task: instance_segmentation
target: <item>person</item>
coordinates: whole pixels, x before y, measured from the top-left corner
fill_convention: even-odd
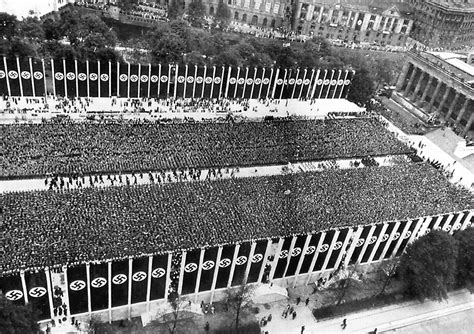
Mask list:
[[[292,314],[292,319],[294,320],[296,318],[297,314],[298,313],[294,312]]]
[[[310,299],[308,298],[306,298],[305,302],[305,306],[308,306]]]
[[[300,305],[299,304],[301,300],[300,296],[299,298],[298,296],[296,300],[296,305]]]
[[[303,334],[305,330],[305,326],[302,326],[301,329],[301,334]]]
[[[347,325],[347,319],[345,319],[347,318],[343,319],[343,321],[341,325],[342,329],[345,329]]]
[[[268,317],[267,321],[268,320],[269,323],[272,319],[272,314],[269,314]]]
[[[376,327],[372,333],[374,334],[377,334],[377,329]]]
[[[206,332],[208,332],[210,328],[209,322],[207,321],[205,325],[205,328],[204,328]]]

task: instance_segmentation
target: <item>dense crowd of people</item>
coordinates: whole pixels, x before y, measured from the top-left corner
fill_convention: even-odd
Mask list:
[[[165,124],[128,122],[107,124],[103,123],[56,123],[5,125],[0,125],[0,139],[4,145],[0,166],[0,175],[5,178],[46,175],[51,174],[59,175],[86,174],[97,172],[133,172],[174,169],[264,165],[269,164],[284,164],[295,161],[320,160],[355,157],[402,154],[410,152],[410,148],[396,139],[378,120],[371,118],[322,120],[224,123],[195,123]]]
[[[473,208],[473,197],[469,192],[450,184],[440,172],[426,163],[356,169],[333,169],[315,173],[302,173],[261,177],[219,179],[211,181],[170,183],[162,185],[129,186],[85,189],[72,191],[42,191],[1,194],[3,221],[4,254],[1,265],[4,271],[20,269],[140,255],[171,250],[238,242],[237,241],[305,233],[344,226],[353,226],[392,220],[418,217]]]

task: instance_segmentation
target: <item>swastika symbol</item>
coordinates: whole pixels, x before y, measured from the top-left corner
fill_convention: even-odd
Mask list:
[[[138,76],[134,74],[130,76],[130,81],[135,82],[139,81],[138,80]]]
[[[263,255],[261,254],[254,254],[252,258],[252,263],[256,263],[260,262],[263,258]]]
[[[208,84],[212,83],[213,80],[212,77],[206,77],[205,80],[206,84]]]
[[[235,84],[237,80],[235,79],[237,78],[232,78],[234,77],[230,78],[229,83],[231,84]]]
[[[152,271],[152,277],[158,279],[156,278],[160,278],[164,276],[166,272],[165,269],[161,268],[157,268]]]
[[[100,76],[102,81],[107,81],[109,78],[110,77],[106,74],[101,74],[101,76]]]
[[[459,230],[461,228],[461,224],[460,223],[457,223],[456,225],[455,223],[454,230]]]
[[[341,79],[339,80],[338,80],[337,84],[340,85],[342,85],[344,82],[345,81]]]
[[[393,240],[397,240],[400,236],[400,233],[398,232],[396,232],[393,238]]]
[[[381,240],[381,242],[383,242],[387,240],[388,240],[389,236],[388,234],[384,234]]]
[[[247,262],[247,257],[242,255],[243,256],[239,256],[236,260],[236,264],[238,265],[242,265]]]
[[[63,80],[64,76],[62,73],[56,73],[55,75],[55,79],[58,80]]]
[[[340,249],[342,247],[342,243],[341,241],[337,241],[335,244],[333,249],[336,250]]]
[[[256,78],[258,79],[255,79],[255,84],[257,85],[261,84],[262,80],[260,78]]]
[[[24,79],[30,79],[30,77],[31,77],[29,72],[25,71],[22,71],[21,73],[21,77]]]
[[[84,73],[79,73],[78,75],[78,79],[81,81],[85,81],[87,79],[87,75]]]
[[[177,78],[178,83],[184,83],[185,79],[184,76],[178,76],[178,80]]]
[[[75,79],[75,74],[71,72],[68,72],[66,76],[67,78],[67,79],[71,80]]]
[[[8,74],[11,79],[17,79],[18,77],[18,73],[15,71],[9,71]]]
[[[245,79],[243,78],[239,78],[238,80],[238,84],[242,85],[243,83],[244,85]]]
[[[127,276],[123,274],[117,274],[112,278],[112,282],[117,285],[123,284],[123,283],[127,281]]]
[[[93,279],[91,283],[91,286],[95,288],[99,288],[105,285],[106,285],[107,281],[105,278],[101,277],[96,277],[98,278]]]
[[[246,84],[249,85],[251,85],[253,83],[253,79],[250,78],[246,80]]]
[[[325,80],[324,81],[324,85],[327,85],[331,82],[329,81],[331,80],[327,79]]]
[[[290,83],[291,85],[295,83],[295,79],[290,79],[289,81],[289,85]]]
[[[264,83],[262,84],[268,84],[270,81],[270,79],[266,78],[264,78],[262,82]]]
[[[146,279],[147,275],[145,272],[141,271],[134,273],[132,276],[133,281],[139,282],[140,281],[144,281],[142,280]]]
[[[278,79],[277,81],[277,85],[281,85],[283,83],[283,79]]]
[[[231,264],[231,260],[227,258],[224,258],[220,260],[219,267],[223,268],[227,267]]]
[[[306,85],[310,84],[310,80],[309,79],[305,79],[304,81],[304,85]]]
[[[195,263],[189,263],[185,266],[184,270],[187,272],[194,272],[198,267],[199,266]]]
[[[309,246],[307,250],[306,251],[306,255],[308,255],[312,254],[316,251],[316,247],[314,246]]]
[[[143,74],[140,78],[141,81],[143,82],[147,82],[148,80],[148,76],[144,75]]]
[[[214,81],[217,85],[218,84],[221,82],[221,78],[217,77],[214,79]]]
[[[6,75],[4,71],[0,70],[0,79],[4,79]]]
[[[196,78],[196,83],[201,84],[203,81],[203,77],[200,76]]]
[[[407,231],[407,232],[404,237],[404,239],[407,239],[411,236],[412,232],[411,231]]]
[[[98,79],[98,75],[95,73],[91,73],[89,76],[92,81],[94,81]]]
[[[282,250],[280,253],[279,258],[286,258],[288,255],[288,250]]]
[[[349,85],[350,84],[350,80],[345,80],[344,83],[344,85]]]
[[[29,295],[32,297],[39,298],[46,294],[47,291],[46,290],[44,287],[35,287],[29,290]]]
[[[187,78],[187,82],[189,83],[193,83],[194,82],[194,78],[192,76],[188,76]]]
[[[151,82],[155,83],[159,80],[158,77],[159,76],[153,75],[152,74],[150,81],[151,79]]]
[[[85,289],[86,283],[84,281],[80,280],[75,280],[77,281],[73,281],[70,285],[70,289],[74,291],[78,291],[83,289],[84,287]]]
[[[376,242],[377,241],[377,237],[376,236],[372,236],[370,240],[369,239],[369,244],[372,244]]]
[[[303,81],[302,79],[297,79],[296,82],[297,85],[301,85]]]
[[[205,262],[204,262],[202,266],[203,269],[205,270],[209,270],[213,268],[214,266],[214,262],[210,260],[209,260]]]
[[[323,81],[322,79],[318,79],[317,82],[318,85],[322,85]]]
[[[300,247],[296,247],[292,250],[292,254],[290,254],[294,257],[298,256],[301,252],[302,251]]]
[[[447,225],[446,228],[445,226],[443,230],[446,232],[449,232],[451,230],[452,226],[451,225]]]
[[[331,85],[336,85],[337,84],[337,80],[332,80],[331,83]]]
[[[321,245],[321,246],[319,250],[319,252],[323,253],[325,252],[329,249],[329,245],[328,244],[325,244]]]
[[[119,76],[119,80],[123,82],[127,81],[128,76],[126,74],[122,74]]]
[[[18,300],[23,297],[23,293],[19,290],[9,290],[5,295],[6,298],[12,301],[14,301]]]

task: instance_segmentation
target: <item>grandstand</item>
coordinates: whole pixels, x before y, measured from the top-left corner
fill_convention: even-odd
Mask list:
[[[471,225],[473,220],[473,195],[465,189],[449,182],[436,162],[424,163],[409,140],[401,141],[381,119],[357,109],[349,112],[339,98],[347,94],[346,80],[318,84],[320,75],[350,77],[351,71],[232,69],[212,70],[227,78],[215,81],[215,73],[206,84],[204,68],[166,67],[168,81],[143,79],[144,87],[134,79],[164,67],[126,65],[127,77],[121,81],[122,64],[117,64],[116,82],[97,86],[101,65],[84,64],[84,68],[98,75],[79,78],[82,65],[72,63],[79,70],[68,76],[68,63],[62,62],[53,69],[54,97],[37,96],[40,75],[13,76],[18,86],[1,76],[0,89],[16,89],[17,96],[5,98],[10,111],[25,102],[33,106],[44,105],[47,114],[71,114],[71,120],[48,119],[38,124],[0,124],[0,137],[3,144],[0,166],[1,186],[11,181],[29,183],[31,178],[44,180],[46,191],[1,191],[4,236],[0,283],[5,297],[18,304],[29,302],[39,309],[41,320],[59,319],[62,315],[79,317],[98,314],[109,320],[142,315],[175,292],[194,300],[215,300],[226,288],[238,286],[243,282],[293,287],[316,281],[341,267],[353,264],[369,264],[401,255],[410,242],[434,229],[454,233]],[[163,111],[163,115],[184,114],[183,118],[163,117],[159,120],[89,117],[103,111],[99,106],[105,101],[119,114],[128,107],[141,114]],[[270,71],[274,79],[267,81],[266,93],[255,95],[255,78],[261,75],[260,86]],[[112,86],[117,92],[126,89],[128,98],[110,97]],[[193,116],[207,113],[216,115],[210,119]],[[41,68],[40,63],[30,62],[30,68]],[[290,109],[300,109],[298,115],[290,115]],[[30,86],[20,84],[27,76]],[[202,95],[196,97],[196,82]],[[327,97],[326,108],[319,95]],[[190,68],[196,74],[188,81],[189,75]],[[58,97],[59,90],[69,97]],[[4,69],[10,64],[4,59]]]

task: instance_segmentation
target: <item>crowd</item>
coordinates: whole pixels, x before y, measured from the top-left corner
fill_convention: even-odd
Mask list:
[[[117,258],[230,243],[246,240],[306,233],[344,226],[353,226],[392,220],[425,216],[468,209],[474,205],[472,194],[449,183],[439,171],[424,163],[356,169],[332,169],[321,172],[260,177],[217,179],[212,181],[171,183],[160,185],[127,186],[100,188],[88,188],[72,191],[51,191],[17,192],[0,195],[2,205],[4,250],[0,265],[5,272],[21,269]]]
[[[3,144],[3,153],[0,159],[0,176],[5,178],[46,175],[90,174],[95,172],[108,173],[133,172],[195,168],[266,165],[271,164],[285,164],[289,162],[322,160],[353,157],[404,154],[411,152],[410,148],[396,139],[378,120],[371,118],[324,120],[221,123],[190,123],[166,124],[125,122],[121,123],[56,123],[0,125],[0,138]]]

